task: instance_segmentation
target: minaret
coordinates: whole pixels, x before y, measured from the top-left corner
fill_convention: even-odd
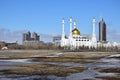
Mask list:
[[[64,25],[65,21],[64,23],[64,17],[62,20],[62,29],[61,42],[61,43],[62,48],[65,44],[64,45],[65,38]]]
[[[72,17],[70,17],[70,37],[72,37]]]
[[[76,21],[74,19],[74,30],[76,27]]]
[[[97,36],[95,34],[95,25],[96,21],[94,17],[93,19],[93,23],[92,21],[93,25],[93,36]]]
[[[96,42],[97,44],[97,42],[95,30],[96,22],[95,18],[93,18],[92,24],[93,22],[93,27],[92,40],[92,47],[93,45],[96,49],[97,45]]]
[[[64,26],[64,22],[65,24],[64,19],[63,17],[62,22],[62,37],[60,38],[64,39],[65,37]]]

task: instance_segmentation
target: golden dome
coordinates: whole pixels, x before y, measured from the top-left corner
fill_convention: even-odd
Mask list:
[[[76,28],[72,30],[72,35],[80,35],[80,31]]]

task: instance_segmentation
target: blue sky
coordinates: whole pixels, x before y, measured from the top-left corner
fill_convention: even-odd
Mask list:
[[[101,14],[102,15],[107,26],[107,36],[109,41],[115,41],[119,42],[120,40],[120,28],[119,30],[120,24],[120,0],[0,0],[0,40],[4,40],[8,42],[17,41],[21,42],[22,38],[21,37],[22,33],[27,31],[36,32],[40,34],[41,36],[41,40],[47,41],[51,41],[52,40],[52,36],[61,34],[61,20],[64,16],[65,22],[65,31],[68,36],[69,32],[69,17],[72,16],[73,20],[76,20],[77,24],[77,28],[80,30],[81,34],[87,34],[91,35],[92,33],[92,18],[95,17],[97,22],[98,23],[100,19]],[[96,26],[96,31],[98,37],[98,24]]]

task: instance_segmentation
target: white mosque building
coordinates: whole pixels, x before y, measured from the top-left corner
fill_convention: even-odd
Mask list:
[[[72,17],[70,17],[70,30],[69,35],[66,39],[66,35],[64,30],[64,26],[65,22],[63,17],[62,22],[62,33],[60,42],[60,46],[63,47],[67,47],[67,46],[73,49],[76,48],[82,47],[82,46],[86,47],[90,47],[88,48],[92,47],[96,48],[101,46],[108,47],[114,46],[118,46],[116,42],[111,43],[109,42],[104,43],[102,42],[97,42],[95,29],[96,25],[96,21],[95,18],[93,18],[92,23],[93,28],[92,31],[92,38],[91,39],[87,36],[82,36],[80,32],[77,28],[76,25],[76,21],[72,22]],[[74,25],[74,29],[73,27]]]

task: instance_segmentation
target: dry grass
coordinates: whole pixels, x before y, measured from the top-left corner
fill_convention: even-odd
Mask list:
[[[98,77],[96,78],[101,78],[103,80],[120,80],[120,76],[112,76],[110,77]]]
[[[107,68],[109,69],[104,69],[100,70],[100,72],[109,73],[120,73],[120,68]],[[117,76],[113,76],[103,77],[99,77],[97,78],[102,78],[104,80],[120,80],[120,75],[115,75]]]
[[[11,59],[24,58],[37,57],[43,57],[49,55],[51,55],[60,51],[50,50],[0,50],[0,59]]]
[[[120,73],[120,68],[110,68],[108,69],[104,69],[100,70],[100,72],[113,73]]]
[[[52,55],[56,53],[59,53],[61,51],[51,50],[0,50],[0,58],[23,58],[38,57],[44,57],[50,55]],[[84,57],[88,58],[93,57],[103,57],[109,55],[119,53],[117,52],[61,52],[64,53],[60,56],[63,57]]]
[[[48,64],[21,64],[23,65],[17,64],[19,65],[16,64],[15,66],[20,66],[24,68],[11,69],[7,70],[1,70],[1,72],[4,72],[6,74],[15,74],[30,75],[51,75],[62,76],[66,76],[72,73],[75,73],[84,71],[86,68],[82,67],[68,68],[63,66],[59,66]]]
[[[64,57],[83,57],[87,58],[98,57],[104,57],[110,55],[120,53],[118,52],[63,52],[65,53],[61,56]]]
[[[40,57],[38,58],[33,58],[33,61],[36,62],[87,62],[85,63],[90,62],[100,59],[102,57],[94,57],[90,58],[78,57]]]

